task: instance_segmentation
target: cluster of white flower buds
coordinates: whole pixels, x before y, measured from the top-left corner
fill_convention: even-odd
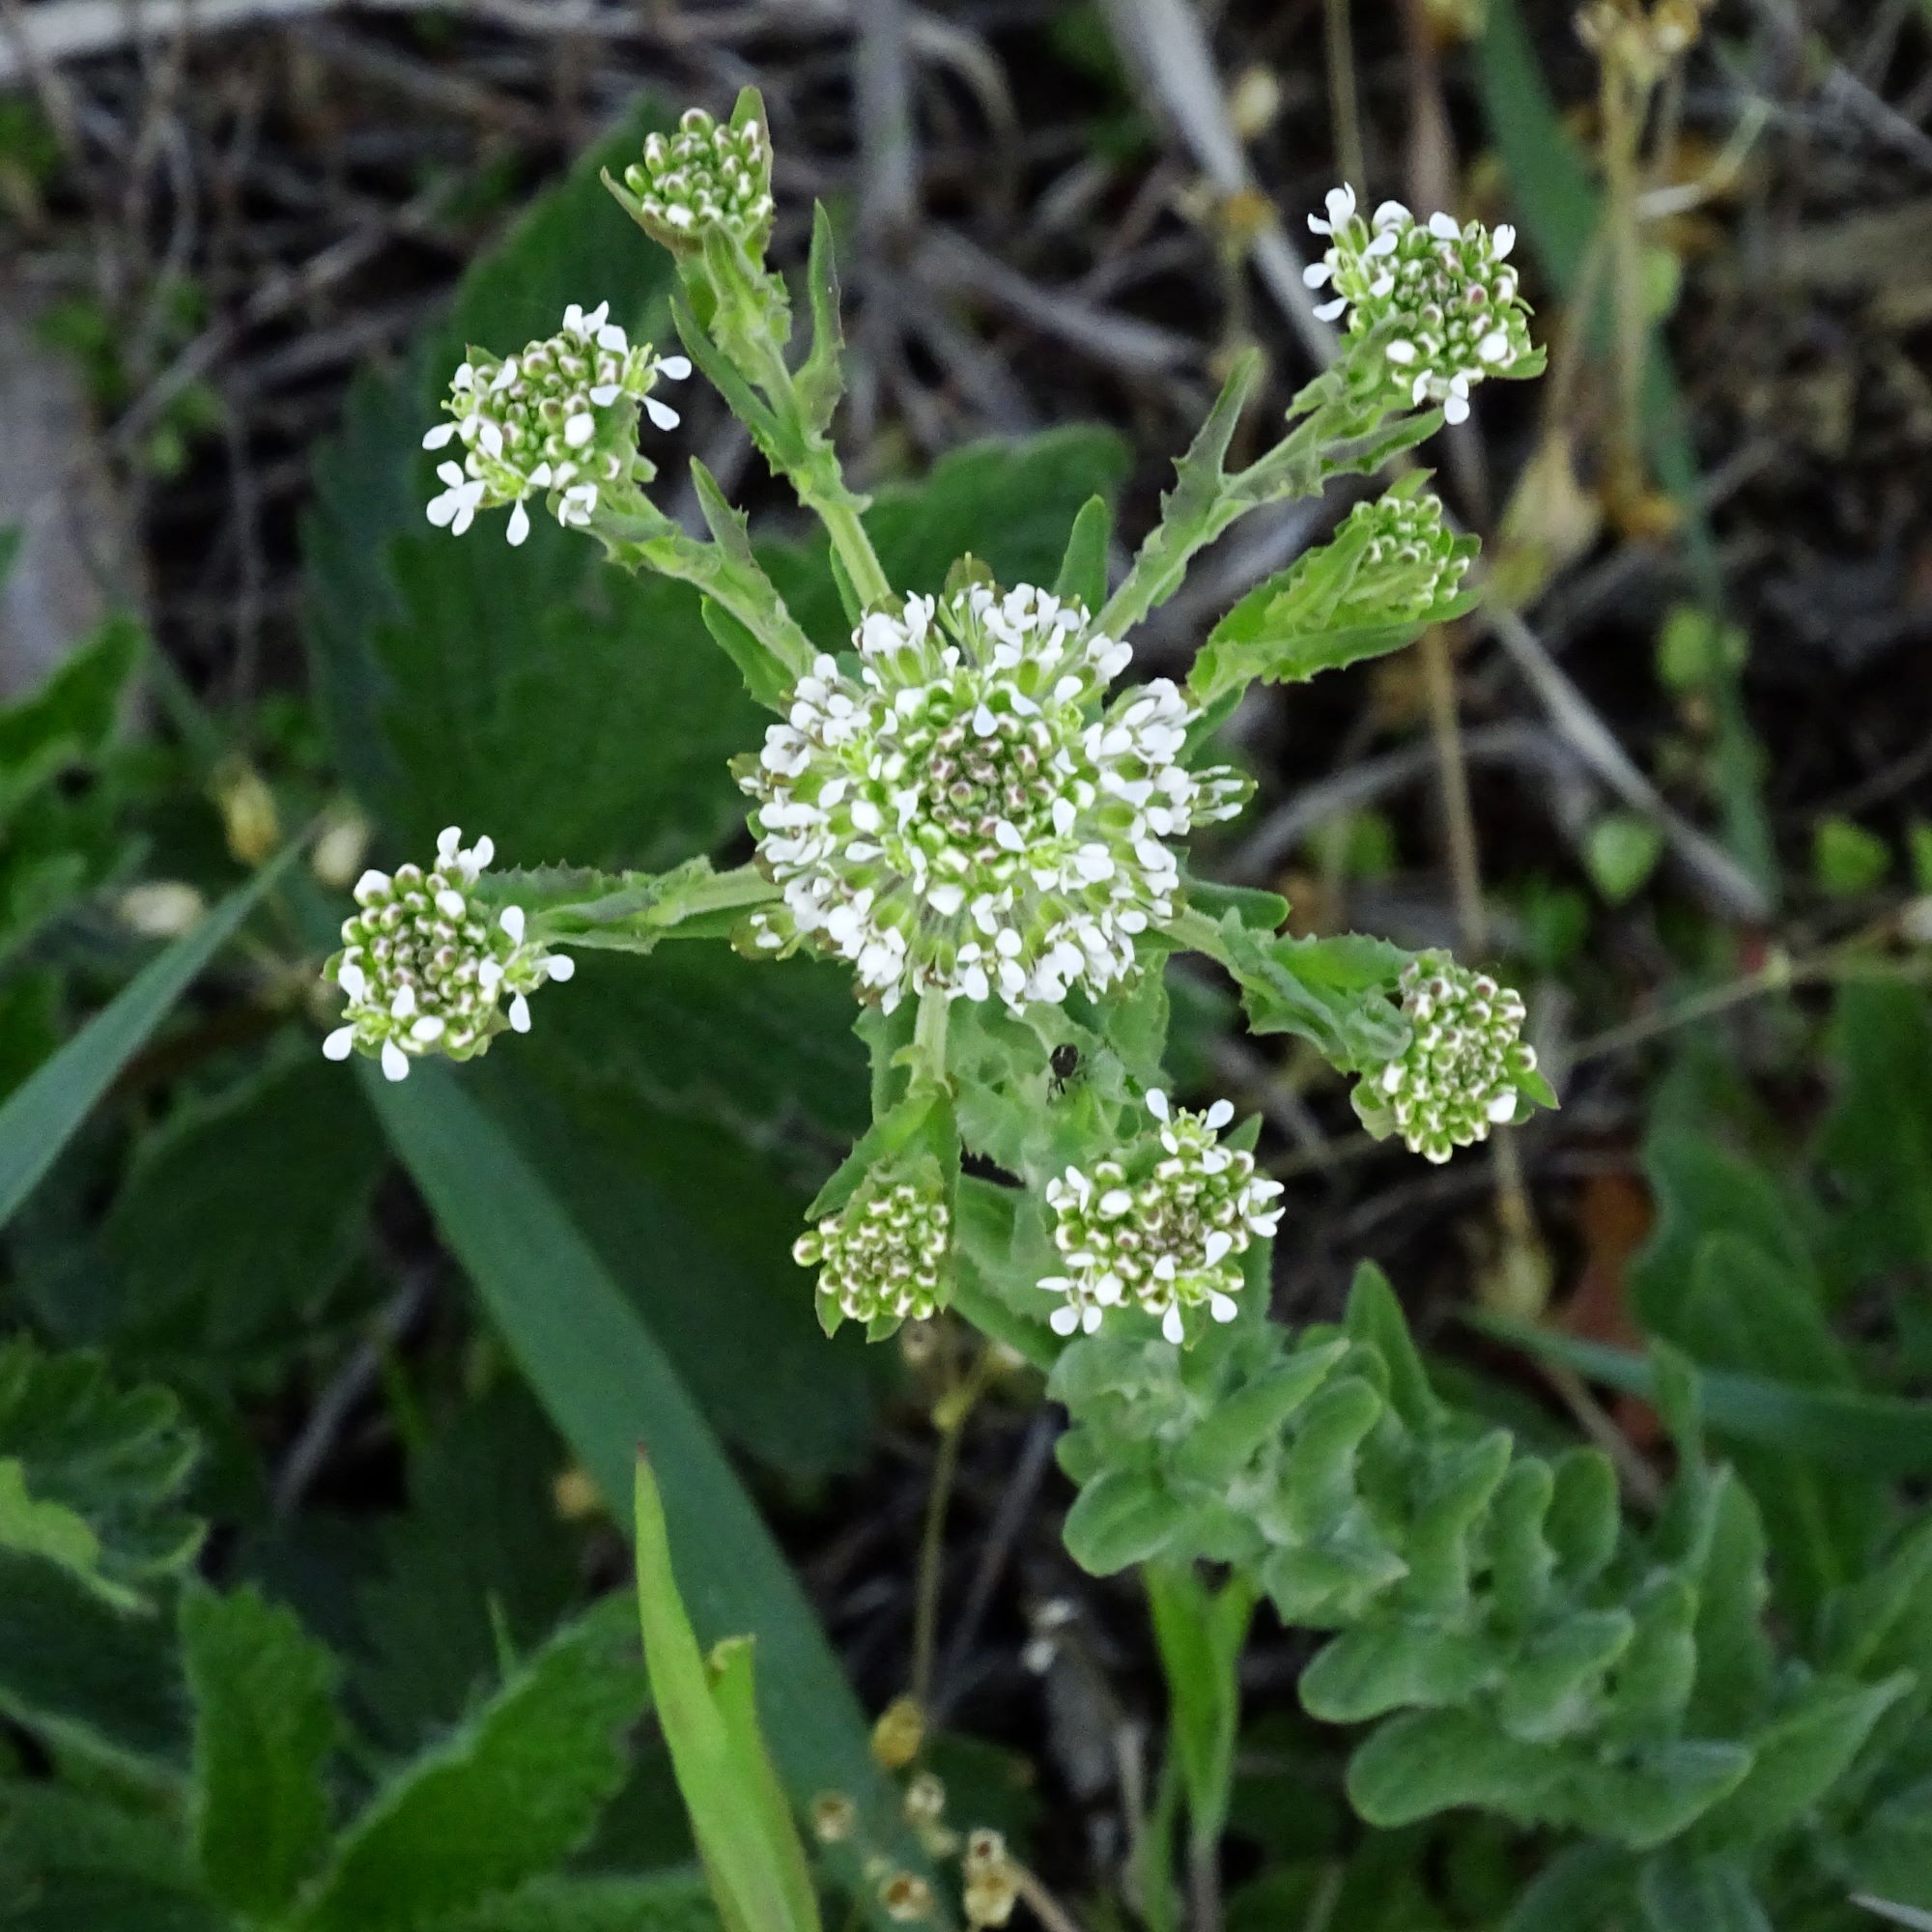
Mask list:
[[[1411,1039],[1402,1055],[1359,1083],[1353,1097],[1358,1114],[1372,1131],[1396,1131],[1410,1149],[1439,1165],[1456,1150],[1487,1139],[1492,1125],[1511,1122],[1519,1110],[1520,1086],[1537,1069],[1535,1050],[1520,1038],[1526,1009],[1520,996],[1490,977],[1456,964],[1445,952],[1421,953],[1404,970],[1402,1010],[1411,1029]]]
[[[1103,707],[1105,688],[1129,663],[1130,647],[1092,631],[1083,607],[1025,584],[1006,594],[977,583],[944,598],[909,597],[900,611],[870,614],[853,635],[862,663],[855,679],[827,655],[795,689],[785,722],[770,726],[761,757],[742,767],[762,864],[783,891],[783,904],[753,921],[752,950],[781,952],[798,941],[854,963],[862,986],[890,1011],[906,993],[935,989],[976,1001],[1060,1003],[1075,985],[1099,992],[1133,973],[1138,936],[1174,916],[1181,887],[1178,859],[1166,841],[1237,810],[1246,783],[1226,768],[1191,773],[1180,761],[1195,711],[1168,679],[1132,687]]]
[[[952,1215],[938,1183],[903,1180],[858,1195],[840,1213],[823,1219],[795,1242],[792,1255],[801,1265],[818,1267],[817,1300],[828,1328],[843,1318],[867,1323],[925,1319],[946,1299]]]
[[[651,236],[678,253],[695,247],[708,229],[722,229],[757,255],[770,235],[776,206],[770,190],[772,154],[764,126],[754,118],[724,125],[700,107],[685,111],[674,135],[652,134],[646,141],[641,160],[625,169],[624,183],[636,202],[626,204]]]
[[[586,526],[604,494],[633,478],[639,467],[636,420],[639,405],[661,430],[675,428],[679,414],[651,392],[659,380],[688,377],[692,364],[682,355],[660,356],[649,344],[632,345],[604,303],[589,312],[572,303],[557,333],[501,360],[474,350],[457,371],[443,406],[453,420],[434,426],[423,438],[423,447],[437,451],[460,440],[465,457],[442,461],[436,472],[445,488],[427,505],[430,523],[461,535],[481,510],[511,506],[507,540],[517,546],[529,535],[528,496],[545,493],[560,525]]]
[[[525,912],[514,904],[490,912],[477,902],[472,892],[495,848],[487,836],[466,850],[458,827],[440,834],[434,869],[403,865],[393,875],[367,870],[354,889],[358,909],[340,928],[344,945],[323,971],[349,997],[342,1023],[325,1038],[324,1052],[330,1060],[345,1061],[353,1050],[378,1058],[388,1079],[403,1080],[413,1058],[435,1053],[463,1061],[483,1052],[494,1035],[506,1027],[524,1033],[530,1025],[527,996],[548,981],[569,980],[576,962],[527,938]]]
[[[1055,1333],[1094,1332],[1109,1307],[1131,1307],[1160,1318],[1166,1340],[1179,1345],[1188,1340],[1187,1315],[1203,1306],[1214,1322],[1233,1321],[1242,1281],[1240,1260],[1255,1236],[1272,1236],[1279,1222],[1281,1182],[1258,1175],[1252,1154],[1220,1145],[1219,1132],[1233,1120],[1233,1106],[1221,1099],[1203,1114],[1172,1109],[1165,1094],[1153,1090],[1145,1098],[1157,1125],[1087,1174],[1073,1167],[1047,1184],[1046,1199],[1056,1217],[1053,1238],[1068,1272],[1041,1278],[1039,1288],[1064,1299],[1049,1318]]]
[[[1358,335],[1388,327],[1384,355],[1415,404],[1436,403],[1452,424],[1467,419],[1471,385],[1489,377],[1526,371],[1536,358],[1528,331],[1529,306],[1520,298],[1519,277],[1507,261],[1517,238],[1507,224],[1493,230],[1439,213],[1421,223],[1401,202],[1385,202],[1364,221],[1351,187],[1333,189],[1326,198],[1326,217],[1309,216],[1311,230],[1330,239],[1323,257],[1304,271],[1310,288],[1331,287],[1333,295],[1316,312],[1326,321],[1348,314],[1349,331]]]

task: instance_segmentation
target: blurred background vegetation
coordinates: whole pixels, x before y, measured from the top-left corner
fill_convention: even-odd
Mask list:
[[[639,1435],[690,1474],[694,1610],[708,1634],[758,1625],[762,1673],[827,1785],[867,1776],[859,1712],[920,1690],[957,1817],[1003,1826],[1095,1926],[1113,1923],[1164,1693],[1137,1590],[1082,1577],[1061,1548],[1055,1414],[1017,1362],[980,1375],[943,1323],[881,1349],[820,1338],[789,1247],[802,1207],[867,1116],[845,975],[670,952],[582,975],[483,1064],[381,1094],[318,1056],[317,931],[362,867],[422,852],[445,822],[493,835],[509,862],[655,867],[743,844],[726,757],[753,743],[756,717],[682,587],[619,578],[542,519],[526,549],[431,531],[419,434],[463,343],[511,347],[600,298],[666,340],[668,273],[594,179],[682,104],[764,89],[778,153],[778,262],[801,265],[812,198],[833,212],[846,284],[853,397],[839,431],[895,579],[927,587],[969,547],[1008,581],[1052,578],[1073,512],[1100,491],[1133,541],[1234,353],[1260,344],[1280,408],[1321,351],[1298,272],[1302,216],[1334,183],[1514,224],[1552,373],[1436,443],[1437,486],[1485,540],[1491,606],[1411,654],[1244,704],[1229,732],[1261,795],[1203,865],[1291,897],[1298,927],[1452,945],[1521,984],[1564,1110],[1440,1171],[1368,1141],[1313,1055],[1244,1041],[1212,977],[1174,987],[1190,1075],[1264,1113],[1266,1163],[1288,1185],[1276,1307],[1292,1322],[1332,1315],[1357,1257],[1389,1270],[1446,1383],[1538,1444],[1586,1435],[1612,1449],[1640,1506],[1669,1461],[1639,1350],[1664,1336],[1704,1370],[1710,1425],[1767,1510],[1779,1616],[1801,1631],[1932,1474],[1932,10],[1922,1],[1227,0],[715,0],[0,2],[0,1926],[137,1928],[269,1921],[312,1871],[311,1925],[639,1925],[645,1893],[596,1886],[689,1858],[661,1748],[609,1749],[642,1692],[587,1606],[624,1574],[623,1476]],[[1492,1925],[1536,1859],[1499,1827],[1359,1836],[1337,1789],[1338,1751],[1293,1713],[1298,1640],[1269,1626],[1253,1642],[1230,1865],[1231,1928]],[[185,1855],[156,1823],[185,1789],[188,1706],[250,1668],[292,1688],[291,1761],[332,1750],[346,1828],[289,1806],[284,1856]],[[693,384],[678,437],[753,513],[771,576],[816,637],[840,627],[827,561],[719,402]],[[1249,521],[1135,639],[1147,669],[1175,672],[1221,611],[1348,508],[1347,493]],[[547,1817],[458,1787],[470,1842],[440,1851],[357,1808],[370,1791],[440,1803],[425,1749],[463,1721],[461,1764],[583,1768]],[[1870,1886],[1911,1902],[1932,1842],[1874,1848]],[[7,1488],[39,1456],[85,1545]],[[547,1917],[489,1915],[530,1878],[581,1888]],[[648,1922],[701,1924],[699,1891],[668,1886]],[[518,1696],[572,1713],[542,1738],[516,1729]],[[667,456],[666,507],[696,513]]]

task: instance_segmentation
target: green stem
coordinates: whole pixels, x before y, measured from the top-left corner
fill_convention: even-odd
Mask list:
[[[856,509],[846,502],[810,493],[802,479],[799,483],[800,497],[821,520],[861,606],[866,609],[893,599],[893,588]]]
[[[944,990],[929,988],[921,994],[915,1028],[914,1045],[917,1064],[914,1078],[914,1085],[929,1084],[944,1090],[948,1087],[947,1047],[951,1002]]]

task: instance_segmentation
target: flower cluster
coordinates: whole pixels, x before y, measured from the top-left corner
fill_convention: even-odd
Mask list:
[[[686,110],[674,135],[652,134],[646,141],[641,161],[625,169],[624,184],[636,200],[634,213],[654,238],[676,250],[690,248],[707,229],[722,229],[756,254],[768,239],[776,208],[770,189],[772,154],[763,125],[755,119],[723,125],[701,107]]]
[[[1136,937],[1174,916],[1181,885],[1170,840],[1238,810],[1246,783],[1224,767],[1193,774],[1180,761],[1195,711],[1168,679],[1129,688],[1103,705],[1105,688],[1129,663],[1130,647],[1091,630],[1083,608],[1028,585],[1004,594],[978,583],[941,599],[911,597],[901,611],[870,614],[853,635],[862,665],[855,678],[828,655],[795,688],[786,721],[769,728],[760,759],[742,772],[762,864],[782,890],[784,905],[753,921],[753,948],[776,952],[799,941],[855,963],[861,984],[891,1010],[906,993],[935,989],[978,1001],[1060,1003],[1076,984],[1099,992],[1134,971]]]
[[[822,1320],[830,1329],[840,1317],[868,1323],[925,1319],[944,1301],[951,1233],[951,1212],[938,1185],[904,1180],[860,1195],[838,1215],[826,1217],[795,1242],[792,1255],[801,1265],[818,1267],[817,1296]]]
[[[602,494],[639,473],[636,420],[639,404],[661,430],[676,427],[679,414],[651,392],[660,378],[683,379],[692,367],[684,356],[659,356],[649,344],[632,345],[604,303],[588,313],[572,303],[556,334],[502,360],[474,351],[457,371],[443,406],[453,420],[437,425],[423,437],[423,446],[434,451],[460,440],[465,458],[441,462],[437,472],[445,489],[427,505],[430,523],[461,535],[480,510],[511,505],[508,541],[519,546],[531,528],[526,499],[534,492],[548,493],[560,525],[587,526]]]
[[[326,1056],[339,1062],[355,1051],[378,1057],[388,1079],[403,1080],[412,1058],[436,1052],[460,1060],[475,1056],[505,1024],[519,1033],[529,1029],[527,995],[548,981],[569,980],[576,962],[526,937],[526,914],[514,904],[489,916],[472,892],[495,848],[487,837],[463,849],[460,831],[452,826],[440,834],[434,869],[405,864],[392,875],[367,870],[354,889],[358,910],[341,926],[344,945],[323,971],[349,997],[342,1023],[323,1042]],[[498,1009],[504,994],[510,995],[507,1016]]]
[[[1441,501],[1430,492],[1409,495],[1397,490],[1357,505],[1338,532],[1338,542],[1360,546],[1361,553],[1349,602],[1359,603],[1382,622],[1420,622],[1456,597],[1470,565],[1469,546],[1460,545],[1445,522]]]
[[[1057,1216],[1053,1238],[1069,1272],[1041,1279],[1040,1289],[1065,1298],[1049,1319],[1055,1333],[1094,1332],[1108,1307],[1131,1306],[1161,1318],[1164,1337],[1177,1345],[1186,1340],[1185,1313],[1205,1304],[1213,1321],[1233,1321],[1241,1285],[1240,1258],[1255,1236],[1271,1236],[1279,1221],[1281,1182],[1257,1175],[1252,1154],[1219,1145],[1219,1132],[1233,1118],[1233,1107],[1223,1099],[1202,1114],[1171,1109],[1164,1093],[1149,1093],[1146,1103],[1159,1124],[1087,1174],[1071,1167],[1046,1186],[1046,1201]]]
[[[1435,402],[1452,424],[1467,419],[1469,387],[1490,376],[1531,372],[1536,360],[1528,331],[1529,308],[1520,296],[1518,274],[1507,263],[1516,236],[1507,224],[1493,230],[1439,213],[1423,224],[1400,202],[1384,202],[1367,222],[1359,215],[1354,191],[1344,185],[1327,195],[1325,218],[1310,216],[1310,228],[1330,241],[1323,257],[1305,270],[1307,285],[1334,291],[1316,313],[1330,321],[1349,311],[1349,332],[1359,335],[1389,326],[1384,353],[1415,403]]]
[[[1402,1010],[1411,1029],[1410,1042],[1400,1057],[1364,1078],[1353,1094],[1356,1111],[1373,1132],[1396,1131],[1409,1148],[1436,1164],[1448,1160],[1454,1149],[1486,1140],[1492,1124],[1509,1122],[1518,1112],[1520,1088],[1536,1072],[1536,1052],[1519,1038],[1526,1011],[1520,996],[1490,977],[1457,965],[1445,952],[1421,953],[1404,970]]]

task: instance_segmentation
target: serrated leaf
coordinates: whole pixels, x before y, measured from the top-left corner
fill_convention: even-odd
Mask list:
[[[183,1654],[194,1709],[194,1778],[189,1816],[198,1863],[211,1895],[240,1914],[270,1918],[286,1907],[324,1851],[329,1830],[329,1802],[322,1774],[337,1735],[335,1661],[288,1611],[244,1587],[223,1596],[195,1585],[183,1595],[179,1615]]]
[[[364,1240],[368,1214],[384,1165],[380,1138],[357,1090],[303,1041],[299,1060],[286,1056],[216,1094],[185,1104],[142,1146],[101,1230],[104,1258],[116,1277],[115,1348],[125,1355],[214,1377],[259,1362],[279,1363],[312,1332]]]
[[[0,1713],[43,1739],[146,1784],[169,1784],[179,1776],[186,1755],[185,1697],[176,1650],[167,1626],[157,1616],[118,1613],[79,1580],[52,1564],[0,1551]]]
[[[467,1407],[410,1461],[408,1508],[383,1520],[378,1531],[383,1555],[380,1573],[357,1592],[367,1654],[351,1676],[358,1713],[384,1742],[400,1750],[419,1745],[425,1732],[456,1722],[498,1669],[504,1642],[521,1651],[540,1643],[577,1595],[576,1538],[558,1513],[555,1486],[567,1454],[526,1390],[508,1381]]]
[[[22,1337],[0,1349],[0,1546],[58,1562],[79,1582],[121,1609],[139,1606],[152,1580],[186,1564],[200,1545],[203,1526],[178,1505],[196,1454],[195,1438],[182,1422],[177,1399],[161,1386],[117,1388],[100,1357],[90,1353],[44,1354]]]
[[[644,1706],[644,1676],[630,1629],[629,1605],[621,1598],[609,1601],[554,1638],[479,1712],[440,1745],[397,1774],[341,1836],[326,1871],[291,1922],[302,1932],[407,1932],[464,1911],[550,1871],[584,1841],[624,1775],[623,1735]]]

